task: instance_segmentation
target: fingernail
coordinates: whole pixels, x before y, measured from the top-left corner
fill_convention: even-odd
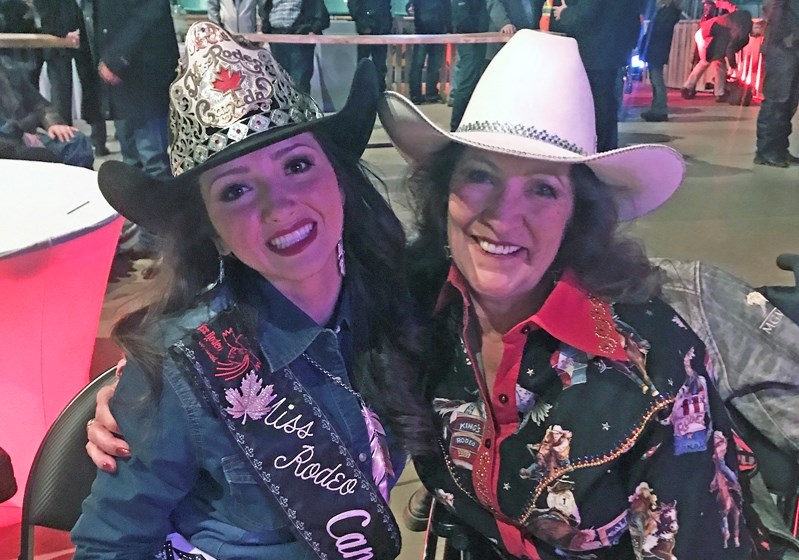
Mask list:
[[[103,461],[102,466],[103,470],[107,471],[108,472],[114,472],[114,469],[110,462],[106,462],[108,461],[104,462]]]
[[[130,453],[129,449],[124,447],[120,447],[117,451],[121,456],[125,456],[126,457],[130,455]]]

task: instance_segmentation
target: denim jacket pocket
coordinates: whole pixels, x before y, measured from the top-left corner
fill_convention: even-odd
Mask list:
[[[283,513],[266,493],[266,489],[260,485],[251,468],[241,457],[235,455],[223,457],[221,463],[225,478],[229,488],[231,498],[229,502],[228,513],[235,524],[247,530],[256,531],[274,531],[280,529],[288,529],[288,521]]]

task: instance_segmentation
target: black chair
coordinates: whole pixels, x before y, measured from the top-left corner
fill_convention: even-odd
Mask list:
[[[20,560],[34,560],[34,527],[40,526],[67,531],[71,530],[80,515],[82,502],[88,496],[96,474],[96,468],[86,453],[86,424],[94,415],[96,393],[115,376],[115,368],[111,368],[100,375],[82,390],[63,410],[45,436],[34,459],[24,494],[22,514]]]

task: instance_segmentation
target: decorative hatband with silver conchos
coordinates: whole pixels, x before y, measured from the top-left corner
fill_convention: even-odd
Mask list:
[[[491,121],[477,121],[465,124],[461,124],[456,131],[458,133],[471,132],[483,132],[509,134],[547,143],[583,156],[588,153],[579,146],[564,139],[553,133],[530,126],[505,122]]]
[[[238,43],[223,29],[210,22],[202,22],[191,26],[186,38],[186,56],[181,62],[178,77],[170,88],[169,130],[170,134],[170,164],[173,175],[178,176],[205,162],[229,146],[270,129],[312,121],[323,117],[323,113],[312,98],[296,89],[289,75],[274,59],[269,51],[257,45]]]

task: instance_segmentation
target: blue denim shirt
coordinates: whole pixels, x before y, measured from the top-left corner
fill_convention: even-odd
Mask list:
[[[288,560],[314,557],[305,544],[295,540],[284,514],[263,491],[221,425],[171,359],[164,361],[163,390],[157,401],[143,400],[150,387],[135,359],[129,359],[111,407],[126,440],[131,444],[132,458],[119,461],[116,475],[100,471],[83,506],[83,513],[70,536],[77,548],[75,558],[150,558],[161,548],[168,532],[179,532],[198,548],[218,559],[258,558]],[[249,303],[258,310],[257,333],[269,367],[274,370],[288,365],[332,421],[362,471],[371,478],[371,456],[365,426],[356,397],[313,369],[301,355],[304,351],[333,374],[349,382],[347,366],[351,361],[346,295],[342,297],[330,329],[320,327],[267,282],[247,272],[246,283]],[[166,348],[234,302],[231,288],[225,287],[206,304],[199,306],[164,324]],[[388,434],[396,474],[400,472],[406,457]]]

